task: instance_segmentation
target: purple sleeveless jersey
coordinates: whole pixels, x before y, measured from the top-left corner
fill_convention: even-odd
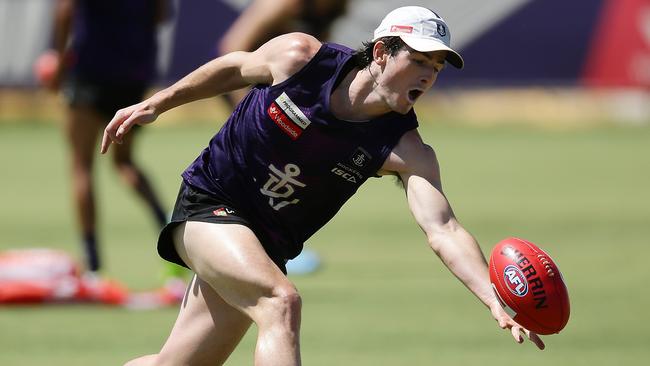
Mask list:
[[[87,0],[79,0],[74,14],[73,25],[74,36],[72,40],[70,63],[72,74],[84,80],[115,84],[139,82],[150,82],[155,75],[157,45],[156,40],[156,14],[157,8],[155,0],[113,0],[109,1]]]
[[[324,44],[310,62],[297,73],[282,83],[272,86],[256,86],[241,102],[226,123],[201,154],[182,175],[186,183],[218,197],[242,212],[256,227],[256,233],[267,247],[287,259],[295,258],[302,249],[303,242],[329,221],[366,180],[376,174],[391,151],[405,132],[417,127],[417,119],[412,109],[406,116],[392,112],[366,122],[351,122],[337,119],[330,111],[330,96],[338,81],[354,67],[350,49],[336,44]]]

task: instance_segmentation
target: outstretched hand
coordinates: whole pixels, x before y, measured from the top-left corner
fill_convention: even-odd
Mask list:
[[[525,328],[513,320],[503,309],[499,304],[497,304],[491,307],[491,312],[501,329],[509,329],[513,337],[517,343],[523,343],[524,340],[522,336],[522,331],[526,336],[532,342],[541,350],[545,349],[545,345],[541,338],[535,333]]]
[[[158,115],[150,105],[149,101],[145,101],[120,110],[119,110],[108,124],[104,131],[100,150],[102,154],[106,153],[111,143],[122,144],[124,135],[129,132],[134,125],[141,125],[151,123],[157,119]]]

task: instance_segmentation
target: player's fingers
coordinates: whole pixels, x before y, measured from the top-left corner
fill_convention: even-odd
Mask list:
[[[545,349],[545,345],[541,338],[537,334],[526,329],[524,329],[524,331],[530,341],[534,343],[540,350],[544,350]]]
[[[117,129],[116,133],[116,137],[118,138],[120,143],[122,142],[123,138],[124,135],[129,132],[133,125],[135,125],[139,116],[135,113],[133,113],[121,123]]]
[[[118,130],[128,117],[128,115],[123,110],[119,110],[107,125],[104,131],[104,135],[108,137],[111,141],[117,143],[121,143],[121,137],[118,133]]]
[[[107,152],[110,145],[113,142],[119,143],[119,139],[116,135],[117,123],[114,118],[107,126],[104,130],[101,143],[100,152],[103,154]]]
[[[511,332],[511,333],[513,337],[517,343],[522,343],[524,339],[523,338],[521,334],[521,332],[522,328],[516,325],[510,328]]]
[[[109,136],[107,131],[105,130],[103,134],[101,143],[100,150],[101,154],[105,154],[107,152],[112,140],[111,139]]]
[[[500,328],[504,329],[508,329],[512,330],[513,326],[514,327],[519,325],[510,317],[504,313],[502,313],[498,318],[497,316],[497,321]]]

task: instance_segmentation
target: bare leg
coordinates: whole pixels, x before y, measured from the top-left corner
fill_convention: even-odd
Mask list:
[[[184,300],[177,320],[166,343],[159,354],[144,356],[131,361],[125,365],[129,366],[160,365],[219,365],[223,364],[239,342],[251,324],[250,318],[224,302],[208,284],[195,277],[189,287]]]
[[[165,225],[167,220],[166,216],[159,199],[152,186],[148,178],[139,166],[134,162],[132,153],[133,149],[134,139],[137,134],[130,134],[125,136],[125,141],[121,144],[114,145],[113,160],[115,167],[122,178],[147,204],[154,216],[158,225],[161,227]]]
[[[193,283],[175,326],[159,355],[140,358],[128,365],[181,364],[209,364],[222,363],[230,354],[252,320],[259,327],[254,363],[259,366],[275,365],[290,366],[300,365],[299,337],[301,300],[295,287],[266,254],[258,240],[249,228],[235,224],[214,224],[198,222],[189,222],[178,227],[174,234],[176,248],[180,256],[201,278]]]
[[[157,225],[161,228],[167,223],[168,219],[160,200],[147,176],[139,165],[133,160],[133,149],[137,134],[126,134],[123,144],[114,145],[113,156],[113,162],[115,167],[122,179],[147,205],[155,219]],[[184,278],[188,272],[185,268],[169,262],[165,262],[165,268],[164,275],[167,281],[166,287],[174,297],[182,295],[182,293],[178,294],[178,281],[185,282]]]
[[[96,211],[92,172],[98,134],[103,126],[95,113],[90,109],[81,107],[69,108],[65,126],[65,130],[71,153],[71,166],[73,197],[77,218],[84,241],[87,261],[86,268],[92,271],[100,270],[101,263],[95,238],[96,234]]]
[[[176,248],[180,256],[200,277],[210,284],[227,303],[243,312],[257,324],[258,334],[255,357],[255,364],[259,366],[274,365],[290,366],[300,364],[299,339],[301,300],[295,287],[266,254],[261,244],[250,229],[241,225],[227,224],[222,225],[199,222],[188,222],[176,232]]]

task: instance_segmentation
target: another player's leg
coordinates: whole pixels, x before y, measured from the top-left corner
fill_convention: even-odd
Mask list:
[[[197,276],[207,282],[226,303],[240,311],[255,322],[258,328],[258,334],[255,361],[255,365],[300,365],[299,337],[301,304],[301,299],[295,287],[268,256],[257,238],[249,228],[236,224],[215,224],[200,222],[187,222],[176,229],[174,236],[178,255],[199,275]]]
[[[82,236],[86,260],[86,269],[92,272],[97,272],[101,267],[101,261],[96,236],[96,212],[92,169],[96,149],[97,137],[103,126],[96,113],[87,107],[77,106],[68,108],[65,128],[66,136],[69,143],[71,154],[72,187],[76,213]]]
[[[162,228],[167,222],[167,218],[160,200],[148,178],[141,168],[135,162],[133,158],[133,150],[134,138],[137,134],[126,134],[123,144],[115,144],[113,155],[113,162],[116,169],[121,177],[145,202],[150,209],[159,227]]]
[[[133,147],[137,133],[126,135],[123,143],[115,146],[113,158],[113,162],[116,169],[122,178],[139,196],[147,205],[152,213],[159,227],[162,228],[168,221],[159,198],[154,189],[147,176],[138,164],[134,161],[133,154]],[[180,266],[169,262],[165,262],[163,275],[165,283],[162,294],[164,302],[176,303],[182,299],[184,293],[186,282],[187,270]]]

